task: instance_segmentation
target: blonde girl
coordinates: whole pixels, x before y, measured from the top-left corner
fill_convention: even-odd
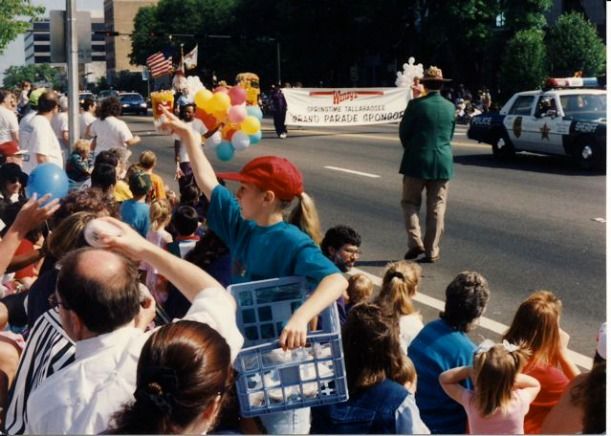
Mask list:
[[[309,209],[312,205],[304,191],[302,175],[298,168],[288,160],[277,156],[264,156],[254,159],[245,165],[239,173],[222,173],[218,175],[221,179],[237,181],[241,184],[234,197],[218,180],[217,176],[202,150],[200,136],[193,133],[192,129],[169,111],[164,110],[165,122],[163,126],[177,135],[187,150],[197,184],[210,203],[207,214],[208,226],[229,248],[232,258],[232,283],[294,275],[306,277],[313,287],[311,295],[288,319],[279,337],[281,347],[289,349],[305,346],[309,321],[317,317],[320,312],[338,299],[347,286],[347,282],[333,263],[325,257],[312,239],[297,227],[284,221],[285,210],[295,199],[302,212],[303,219],[307,220],[315,214]],[[268,433],[296,434],[309,433],[309,409],[298,409],[291,411],[267,415],[261,418]],[[308,223],[303,223],[301,229],[312,228]]]
[[[399,322],[401,345],[405,352],[411,342],[423,327],[422,317],[418,311],[414,308],[412,298],[416,293],[421,279],[422,271],[421,266],[413,262],[403,261],[400,261],[388,264],[384,275],[381,289],[376,302],[389,313],[396,317]]]
[[[524,373],[529,375],[538,380],[541,386],[541,391],[533,402],[525,419],[525,433],[539,433],[543,421],[549,412],[559,401],[564,390],[571,380],[579,374],[579,370],[568,356],[568,349],[569,335],[560,328],[560,318],[562,307],[561,301],[551,291],[539,290],[530,295],[519,307],[510,326],[503,339],[513,343],[522,343],[532,352],[531,356],[524,369]]]
[[[524,434],[524,419],[530,405],[540,390],[540,383],[532,377],[520,373],[529,354],[525,349],[505,341],[501,344],[496,344],[486,339],[475,352],[472,368],[466,366],[450,369],[440,374],[439,381],[446,394],[463,406],[468,418],[470,434]],[[470,377],[474,386],[473,390],[466,389],[460,383]]]
[[[165,230],[171,219],[171,214],[172,210],[168,199],[161,199],[153,202],[150,206],[150,227],[146,237],[147,240],[159,247],[164,248],[171,243],[173,239],[170,233]],[[158,303],[163,304],[167,299],[166,283],[162,276],[159,276],[157,270],[150,265],[145,264],[146,276],[146,284]]]

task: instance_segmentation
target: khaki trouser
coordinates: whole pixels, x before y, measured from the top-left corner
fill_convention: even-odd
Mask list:
[[[416,247],[423,249],[426,257],[435,257],[439,256],[439,244],[444,228],[444,217],[445,215],[449,180],[427,180],[404,176],[401,204],[403,211],[406,229],[408,237],[408,249]],[[426,187],[426,230],[424,240],[422,240],[419,219],[419,214],[422,198],[422,192]]]

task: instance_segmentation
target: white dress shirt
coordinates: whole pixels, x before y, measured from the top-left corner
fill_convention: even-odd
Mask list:
[[[31,394],[27,406],[28,422],[26,428],[27,434],[97,434],[107,429],[113,414],[122,408],[123,404],[134,399],[133,394],[136,387],[137,364],[142,347],[152,332],[145,332],[130,325],[118,329],[110,333],[77,342],[76,349],[75,362],[52,375]],[[243,338],[236,325],[236,304],[227,291],[221,288],[210,288],[202,291],[196,296],[191,307],[183,319],[201,322],[209,325],[225,338],[231,350],[232,362],[243,344]]]

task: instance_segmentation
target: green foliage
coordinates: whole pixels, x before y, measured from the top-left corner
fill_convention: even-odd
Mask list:
[[[29,21],[41,15],[44,11],[44,7],[32,5],[30,0],[0,0],[0,55],[2,55],[8,44],[20,34],[26,32],[31,26]]]
[[[143,81],[141,73],[137,72],[132,72],[125,70],[119,72],[117,76],[113,80],[113,87],[118,90],[125,91],[133,91],[138,92],[144,95],[147,95],[147,81]]]
[[[560,16],[555,24],[551,28],[546,39],[552,75],[557,76],[572,76],[575,72],[580,70],[587,76],[600,74],[604,71],[606,56],[606,48],[603,42],[599,37],[593,24],[586,19],[582,14],[575,12],[569,12]]]
[[[547,25],[544,13],[549,10],[553,3],[553,0],[505,0],[503,7],[507,28],[513,33],[523,29],[542,29]]]
[[[544,41],[544,35],[542,31],[534,29],[529,29],[520,31],[508,42],[501,67],[501,75],[502,79],[501,84],[503,95],[508,96],[516,92],[525,90],[536,89],[540,87],[547,73],[546,51]]]
[[[3,85],[7,88],[14,88],[19,86],[23,80],[27,80],[35,84],[40,84],[44,86],[48,86],[50,85],[55,89],[61,89],[62,85],[62,74],[48,64],[29,64],[31,65],[16,66],[12,66],[5,70]]]

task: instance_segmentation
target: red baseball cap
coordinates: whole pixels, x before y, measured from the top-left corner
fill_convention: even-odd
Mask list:
[[[217,173],[218,177],[225,180],[232,180],[255,185],[260,189],[265,191],[269,190],[273,191],[280,200],[288,201],[303,193],[303,184],[302,175],[298,168],[287,159],[275,156],[262,156],[252,160],[243,167],[239,173],[232,172],[224,173]]]
[[[12,140],[0,144],[0,153],[6,156],[18,155],[27,153],[27,151],[25,150],[21,150],[18,145],[16,141]]]

